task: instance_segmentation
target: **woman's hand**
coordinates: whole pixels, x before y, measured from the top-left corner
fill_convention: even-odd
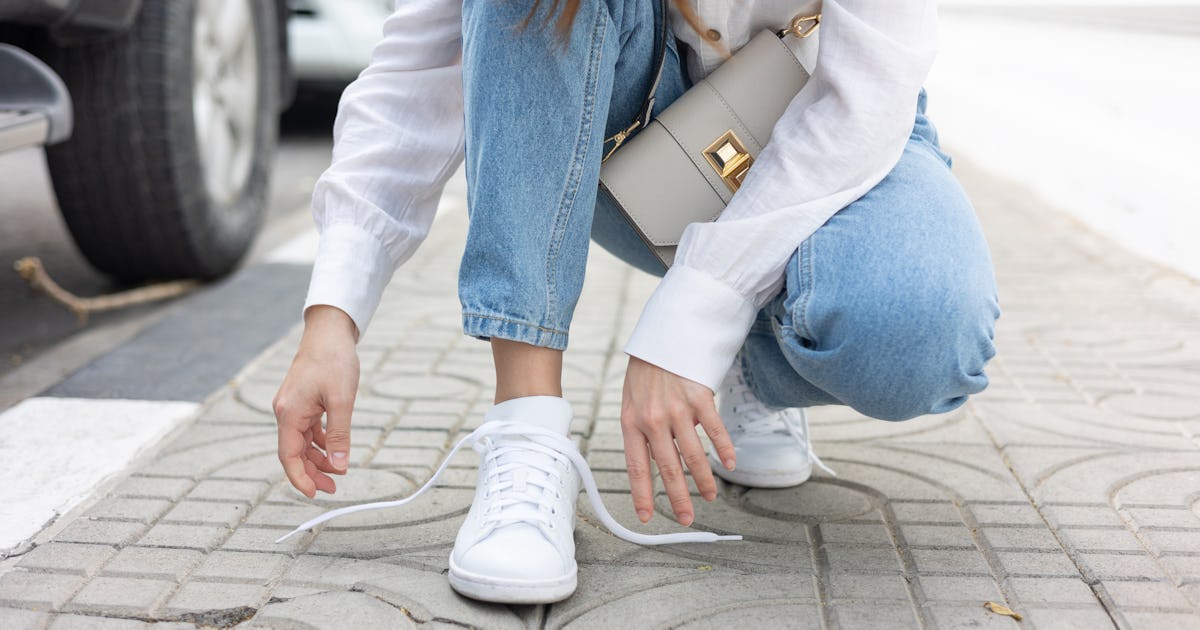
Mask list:
[[[653,488],[650,465],[651,456],[655,461],[677,520],[684,526],[692,524],[694,516],[683,466],[689,470],[701,495],[710,502],[716,495],[716,486],[708,459],[694,427],[699,423],[708,435],[726,468],[732,470],[735,464],[735,450],[715,407],[713,392],[705,386],[631,356],[624,381],[621,422],[628,473],[635,509],[642,523],[649,522],[653,511]]]
[[[273,402],[278,428],[278,457],[289,480],[295,488],[312,499],[318,490],[334,493],[337,486],[328,474],[346,474],[350,444],[351,414],[359,380],[359,365],[356,349],[357,328],[345,311],[329,306],[313,306],[305,311],[305,330],[296,355]],[[328,419],[322,427],[322,414]]]

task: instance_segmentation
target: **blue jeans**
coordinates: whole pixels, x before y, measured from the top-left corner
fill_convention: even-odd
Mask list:
[[[661,276],[663,269],[597,185],[604,139],[630,124],[650,87],[659,21],[659,3],[640,0],[582,2],[567,42],[558,38],[552,22],[543,30],[547,1],[524,31],[516,29],[529,10],[530,1],[465,0],[463,13],[466,164],[470,226],[458,282],[465,333],[480,338],[496,337],[565,350],[569,326],[583,283],[589,238],[636,267]],[[842,403],[870,417],[895,420],[952,410],[987,386],[984,365],[994,355],[993,330],[999,311],[993,270],[987,246],[970,202],[950,172],[950,159],[939,148],[936,131],[925,115],[925,96],[922,92],[913,132],[899,163],[877,187],[839,213],[802,243],[787,265],[784,289],[760,312],[740,355],[749,384],[766,404],[783,408]],[[690,86],[673,37],[669,38],[668,57],[656,104],[657,114]]]

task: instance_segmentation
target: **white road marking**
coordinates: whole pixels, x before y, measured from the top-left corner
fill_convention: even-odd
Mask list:
[[[201,405],[189,402],[57,398],[29,398],[0,415],[0,458],[6,471],[0,487],[0,552],[12,549],[35,535],[51,521],[83,500],[106,479],[123,471],[135,457],[196,413]]]

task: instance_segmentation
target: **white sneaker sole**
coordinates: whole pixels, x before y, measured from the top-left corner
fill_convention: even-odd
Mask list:
[[[739,465],[732,471],[727,470],[721,462],[710,452],[708,458],[714,473],[728,482],[752,488],[785,488],[799,485],[810,479],[812,472],[812,467],[811,463],[802,468],[793,470],[756,470]]]
[[[547,580],[521,580],[506,578],[497,578],[468,572],[458,567],[451,554],[449,561],[449,582],[452,588],[463,596],[482,601],[511,604],[542,604],[559,602],[571,596],[577,588],[577,568],[573,565],[570,572],[562,576]]]

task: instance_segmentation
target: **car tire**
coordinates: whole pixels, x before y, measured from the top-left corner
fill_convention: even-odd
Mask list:
[[[70,141],[47,148],[47,159],[62,215],[81,252],[96,268],[126,281],[174,278],[215,278],[230,272],[246,254],[264,219],[271,166],[277,143],[281,56],[275,3],[252,0],[146,0],[132,29],[116,38],[86,44],[56,48],[46,56],[69,86],[76,114],[75,131]],[[242,16],[222,14],[215,25],[213,11],[240,11]]]

